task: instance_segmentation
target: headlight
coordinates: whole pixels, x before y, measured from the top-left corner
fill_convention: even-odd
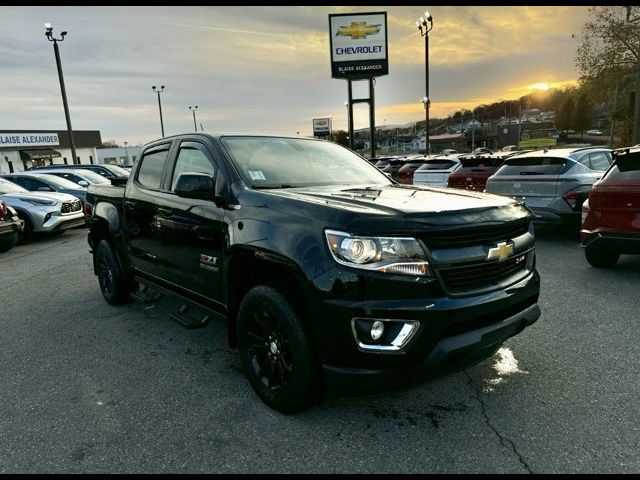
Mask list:
[[[329,248],[334,258],[338,263],[356,268],[391,273],[416,276],[429,276],[429,267],[424,250],[416,239],[403,237],[375,237],[353,236],[343,232],[326,230],[325,233]]]

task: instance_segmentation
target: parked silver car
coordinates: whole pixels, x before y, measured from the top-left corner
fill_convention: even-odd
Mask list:
[[[438,155],[433,157],[428,160],[419,168],[413,173],[413,184],[416,185],[441,188],[446,188],[448,184],[448,178],[451,173],[460,168],[461,164],[459,158],[463,154],[451,154],[449,155]]]
[[[85,225],[85,218],[80,200],[72,195],[52,192],[31,192],[7,180],[0,178],[0,199],[15,210],[20,218],[25,222],[22,241],[26,242],[30,239],[33,233],[41,233],[54,232]]]
[[[86,188],[63,178],[53,175],[32,171],[1,175],[3,178],[12,182],[24,188],[29,191],[36,192],[53,192],[69,194],[75,196],[84,203],[86,192]]]
[[[537,221],[553,223],[569,223],[579,225],[582,205],[587,198],[592,185],[599,180],[612,163],[612,149],[600,147],[582,147],[584,148],[541,150],[520,154],[506,160],[502,166],[487,181],[486,192],[512,197],[523,202],[535,213]]]
[[[90,170],[82,169],[48,169],[43,171],[48,175],[54,175],[65,179],[83,187],[93,184],[110,184],[110,180],[99,174]]]

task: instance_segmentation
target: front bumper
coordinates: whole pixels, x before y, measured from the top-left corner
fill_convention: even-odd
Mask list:
[[[433,376],[478,362],[494,353],[506,339],[518,333],[536,321],[541,314],[537,304],[540,282],[538,272],[534,271],[508,287],[485,293],[457,298],[441,295],[437,287],[424,284],[397,286],[397,298],[393,300],[354,300],[326,299],[310,305],[314,334],[323,362],[325,382],[328,390],[342,395],[359,395],[372,393],[415,383]],[[417,331],[401,351],[389,352],[364,351],[359,347],[350,325],[353,318],[410,320],[420,323]],[[372,288],[372,293],[378,290],[372,281],[368,286],[362,285],[362,290]],[[377,298],[389,297],[389,290],[385,287],[386,295],[381,291]],[[417,292],[423,293],[421,298],[417,296]]]
[[[360,395],[415,384],[427,378],[454,371],[479,362],[493,355],[507,339],[519,333],[526,327],[532,324],[539,318],[541,311],[536,303],[520,312],[496,323],[464,333],[441,339],[426,357],[416,365],[401,372],[391,369],[361,369],[328,366],[324,364],[324,378],[328,390],[338,392],[344,395]]]
[[[82,210],[81,211],[71,214],[60,215],[60,214],[53,215],[45,222],[38,227],[35,231],[46,233],[64,230],[86,225],[86,222],[84,214]]]

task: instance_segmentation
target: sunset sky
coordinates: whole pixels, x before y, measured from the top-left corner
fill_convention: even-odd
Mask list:
[[[423,119],[424,110],[418,99],[424,95],[424,43],[414,22],[428,8],[435,19],[430,38],[431,117],[445,116],[460,108],[496,100],[515,98],[532,90],[534,85],[561,86],[577,80],[574,62],[576,42],[570,35],[578,32],[587,15],[587,7],[375,7],[2,7],[2,29],[0,33],[0,129],[66,129],[52,47],[44,36],[44,22],[52,22],[55,34],[66,29],[70,34],[60,46],[73,127],[77,129],[100,129],[104,138],[132,144],[151,141],[160,135],[156,94],[151,91],[151,85],[166,85],[162,98],[166,135],[194,130],[189,105],[198,105],[198,120],[208,132],[246,132],[311,135],[312,118],[333,115],[335,128],[346,128],[346,81],[331,79],[329,56],[328,13],[364,11],[388,11],[389,75],[376,79],[376,114],[378,127]],[[355,117],[356,128],[368,126],[367,106],[358,106]],[[355,96],[366,95],[365,82],[356,83]]]

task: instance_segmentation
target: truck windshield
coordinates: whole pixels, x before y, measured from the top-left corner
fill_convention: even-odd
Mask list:
[[[222,137],[222,142],[246,184],[252,188],[286,188],[327,185],[390,185],[389,179],[367,161],[345,148],[334,143],[316,140],[274,137],[238,137]]]

